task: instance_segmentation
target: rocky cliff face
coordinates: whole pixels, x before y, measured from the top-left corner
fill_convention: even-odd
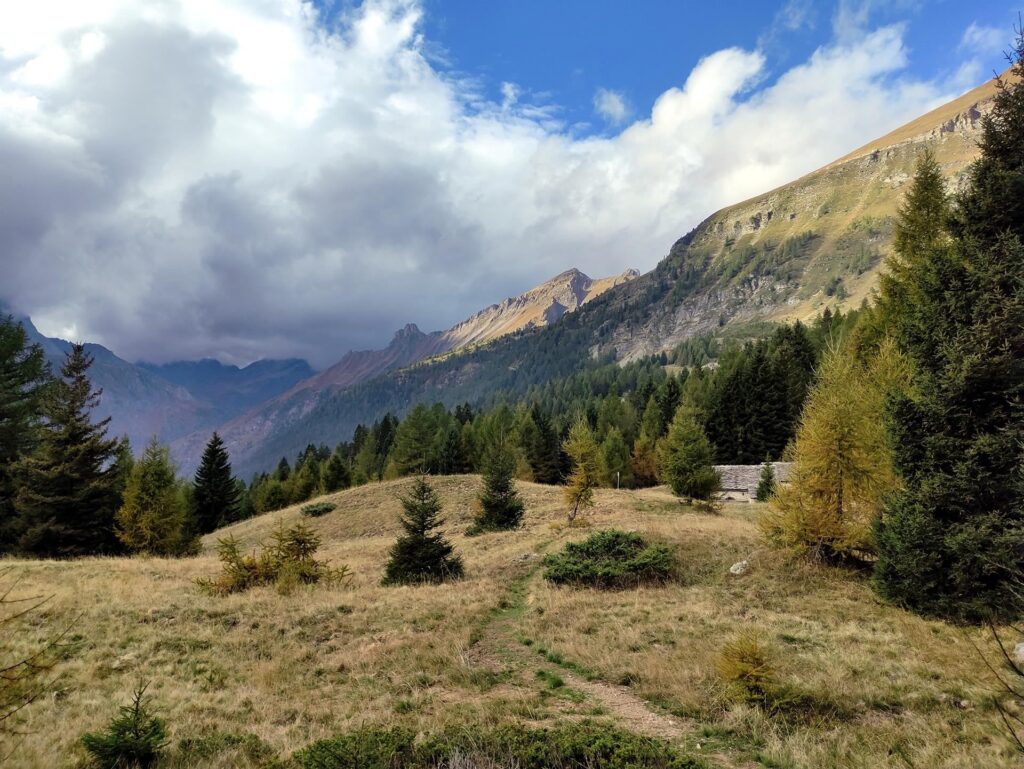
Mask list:
[[[984,115],[990,110],[996,86],[992,80],[957,99],[868,144],[821,169],[784,186],[717,212],[675,245],[660,267],[616,294],[616,302],[628,303],[661,281],[664,295],[640,322],[619,324],[600,349],[615,349],[622,358],[630,359],[668,349],[694,334],[711,332],[724,325],[761,320],[808,319],[827,307],[856,306],[874,290],[891,246],[897,208],[920,155],[926,148],[934,153],[953,188],[976,155]]]

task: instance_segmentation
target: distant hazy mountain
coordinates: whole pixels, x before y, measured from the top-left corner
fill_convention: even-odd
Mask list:
[[[381,350],[348,352],[337,364],[298,383],[289,390],[218,427],[233,455],[244,461],[253,451],[257,451],[268,437],[303,419],[319,402],[335,393],[367,381],[386,372],[406,367],[423,360],[484,344],[512,333],[545,327],[596,298],[612,288],[635,279],[640,274],[631,268],[616,276],[595,280],[576,269],[570,269],[522,294],[485,308],[448,330],[425,333],[412,323],[397,331],[388,346]],[[197,432],[176,442],[172,447],[176,460],[186,469],[197,464],[207,436],[202,432]]]
[[[86,349],[95,360],[89,373],[93,386],[103,390],[95,419],[111,418],[109,434],[113,436],[128,435],[137,453],[155,435],[164,443],[194,432],[208,433],[215,425],[240,413],[255,404],[277,395],[313,372],[308,364],[302,360],[258,361],[242,369],[211,360],[172,363],[160,366],[149,364],[131,364],[101,345],[86,343]],[[40,345],[54,372],[58,373],[71,344],[64,340],[43,336],[28,318],[19,318],[32,341]]]
[[[389,410],[400,415],[415,402],[483,402],[499,393],[519,397],[538,384],[568,376],[599,357],[628,360],[666,350],[695,335],[759,322],[811,318],[827,307],[855,306],[872,293],[891,247],[896,213],[922,151],[930,148],[953,187],[978,152],[977,139],[996,88],[992,80],[879,139],[791,183],[715,213],[675,243],[655,270],[607,290],[597,299],[545,327],[534,326],[409,367],[401,368],[349,387],[321,390],[317,398],[277,398],[272,408],[250,413],[230,425],[229,446],[237,466],[245,472],[267,468],[282,455],[293,455],[309,442],[334,442],[348,438],[356,424],[373,422]],[[195,456],[194,443],[186,454]]]
[[[137,363],[139,367],[185,389],[194,397],[210,405],[216,410],[216,421],[226,421],[256,405],[276,396],[315,373],[306,361],[299,359],[273,360],[258,360],[242,368],[222,363],[214,359],[204,359],[199,361],[179,361],[165,364]]]

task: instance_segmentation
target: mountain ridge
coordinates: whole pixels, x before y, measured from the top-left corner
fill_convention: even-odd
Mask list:
[[[640,273],[631,267],[616,275],[594,280],[576,268],[571,268],[520,294],[508,298],[480,310],[446,330],[423,333],[415,323],[409,323],[395,333],[388,346],[379,350],[349,351],[335,364],[297,383],[286,391],[218,426],[218,431],[234,453],[241,456],[282,424],[290,424],[310,413],[327,394],[355,386],[381,375],[439,356],[487,343],[516,332],[544,327],[585,305],[612,288],[636,279]],[[203,432],[196,432],[178,439],[172,446],[172,452],[183,468],[188,469],[196,465],[208,435]]]
[[[357,423],[371,423],[387,411],[402,414],[412,403],[439,401],[449,406],[467,400],[480,403],[502,397],[520,397],[537,384],[568,375],[599,360],[627,361],[662,352],[693,336],[756,323],[811,318],[825,309],[856,305],[873,291],[891,248],[898,204],[923,148],[931,148],[950,184],[954,186],[978,152],[977,139],[996,87],[990,81],[833,162],[780,187],[716,211],[675,242],[655,269],[613,288],[547,327],[529,329],[411,367],[401,368],[323,398],[271,429],[262,430],[258,440],[230,446],[241,469],[262,470],[282,455],[292,455],[308,443],[346,440]]]

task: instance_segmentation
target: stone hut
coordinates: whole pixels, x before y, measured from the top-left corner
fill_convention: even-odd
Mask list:
[[[763,465],[716,465],[715,470],[721,475],[721,486],[720,499],[724,501],[734,501],[751,502],[755,501],[756,491],[760,478]],[[793,464],[789,462],[774,462],[772,465],[777,483],[787,483]]]

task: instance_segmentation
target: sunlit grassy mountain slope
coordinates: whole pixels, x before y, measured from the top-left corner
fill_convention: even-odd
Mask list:
[[[282,455],[293,455],[310,441],[332,444],[348,438],[358,422],[372,422],[389,410],[400,414],[417,401],[483,403],[507,395],[521,397],[532,386],[567,376],[600,359],[628,360],[663,351],[694,335],[742,326],[753,322],[812,317],[826,306],[858,304],[872,291],[891,246],[896,210],[921,152],[931,148],[953,186],[977,154],[976,143],[996,86],[989,82],[897,130],[792,183],[717,212],[673,245],[667,257],[651,272],[613,288],[549,327],[525,329],[488,344],[396,371],[342,391],[326,391],[260,432],[258,440],[228,441],[237,465],[245,472],[268,468]]]

